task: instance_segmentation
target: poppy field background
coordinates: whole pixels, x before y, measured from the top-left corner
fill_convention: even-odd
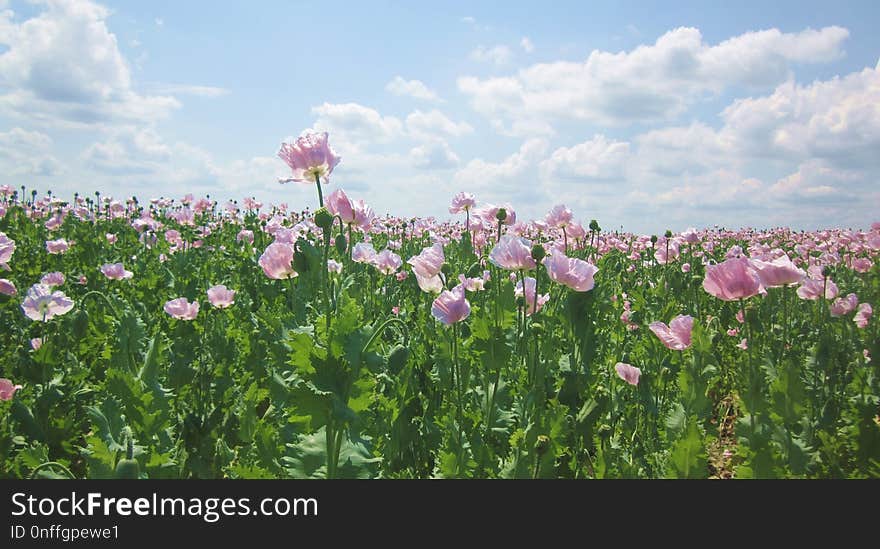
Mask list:
[[[155,478],[824,478],[880,476],[880,377],[877,321],[872,308],[880,294],[880,223],[866,230],[835,228],[811,231],[708,228],[655,236],[605,231],[559,204],[542,220],[517,219],[514,205],[485,205],[463,192],[436,219],[375,216],[366,196],[354,201],[327,180],[335,167],[325,135],[298,143],[322,157],[285,158],[295,174],[287,183],[318,181],[320,205],[274,205],[188,196],[147,200],[77,195],[72,201],[4,186],[0,212],[0,378],[0,477]]]

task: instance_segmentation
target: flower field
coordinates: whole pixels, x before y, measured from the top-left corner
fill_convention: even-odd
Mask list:
[[[276,205],[188,196],[143,200],[79,195],[71,201],[5,186],[0,192],[0,476],[102,478],[825,478],[880,476],[880,353],[874,310],[880,296],[880,223],[867,230],[703,229],[655,236],[606,231],[560,204],[539,220],[519,219],[515,204],[492,205],[460,192],[435,220],[374,215],[368,197],[350,198],[330,180],[340,158],[328,147],[326,134],[306,134],[279,152],[293,173],[286,183],[317,188],[316,204]]]

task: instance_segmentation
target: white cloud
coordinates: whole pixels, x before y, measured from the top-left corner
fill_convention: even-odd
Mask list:
[[[512,52],[509,47],[502,45],[497,45],[491,48],[480,45],[470,53],[469,57],[474,61],[491,63],[499,66],[508,64],[512,58]]]
[[[172,157],[172,150],[154,130],[129,126],[119,128],[113,131],[111,137],[104,141],[92,143],[83,153],[82,158],[89,167],[99,172],[111,174],[133,174],[156,173],[160,171]]]
[[[403,124],[398,118],[390,116],[382,116],[377,110],[355,103],[345,103],[341,104],[326,103],[312,108],[312,113],[318,117],[314,128],[338,133],[347,140],[368,142],[375,141],[386,142],[401,136],[403,131]]]
[[[414,166],[421,169],[436,170],[453,168],[460,163],[459,157],[452,151],[447,143],[442,141],[423,144],[410,150],[410,158]]]
[[[533,42],[527,37],[523,37],[520,42],[520,45],[526,53],[532,53],[535,48]]]
[[[803,159],[815,157],[825,159],[840,166],[855,167],[880,167],[880,89],[880,62],[875,68],[867,68],[859,72],[802,86],[791,81],[781,85],[769,96],[737,100],[723,111],[722,117],[725,122],[725,131],[730,133],[738,148],[745,154]]]
[[[21,23],[15,23],[9,10],[0,13],[0,43],[9,48],[0,55],[0,87],[10,91],[0,96],[0,110],[18,118],[29,118],[50,125],[87,126],[114,120],[154,120],[168,115],[179,103],[173,97],[160,95],[144,96],[133,90],[129,68],[118,48],[116,36],[107,29],[106,20],[109,13],[106,8],[86,0],[48,1],[40,14]]]
[[[627,161],[630,155],[630,144],[626,142],[615,141],[607,138],[603,135],[595,135],[592,139],[569,148],[563,147],[556,149],[549,158],[541,163],[541,169],[544,177],[580,180],[602,180],[623,178]]]
[[[705,43],[699,30],[694,28],[677,28],[666,33],[650,45],[642,45],[628,52],[613,53],[595,50],[582,62],[563,61],[535,64],[512,75],[483,79],[466,76],[458,79],[459,90],[470,97],[473,108],[491,120],[533,119],[543,123],[564,119],[574,119],[609,126],[639,122],[668,120],[680,114],[706,94],[714,94],[732,86],[764,87],[782,82],[790,77],[791,64],[824,62],[842,56],[842,43],[850,33],[841,27],[827,27],[820,30],[807,30],[797,33],[782,33],[775,29],[746,33],[713,46]]]
[[[155,18],[154,21],[155,25],[159,27],[163,27],[164,25],[164,20],[161,18]]]
[[[179,84],[156,84],[154,93],[173,95],[191,95],[199,97],[212,98],[225,96],[231,92],[225,88],[210,86]]]
[[[415,110],[406,117],[406,126],[408,131],[411,136],[417,139],[424,139],[439,136],[444,136],[459,137],[473,132],[473,128],[465,122],[456,123],[451,120],[441,112],[437,110],[433,110],[426,112],[419,110]]]
[[[487,25],[480,24],[477,19],[471,16],[465,16],[460,18],[460,21],[474,30],[479,31],[487,31],[491,30],[491,26]]]
[[[797,171],[777,180],[768,190],[768,194],[774,198],[785,200],[801,201],[805,198],[819,198],[826,200],[831,197],[843,198],[850,193],[846,189],[848,182],[858,181],[859,175],[854,173],[836,170],[820,160],[813,159],[799,165]]]
[[[395,95],[402,96],[408,96],[428,101],[436,102],[441,101],[436,93],[419,80],[406,80],[398,75],[386,85],[386,90]]]
[[[523,143],[517,152],[496,163],[489,162],[481,158],[476,158],[470,161],[454,175],[454,181],[461,185],[472,185],[485,187],[497,182],[510,183],[516,178],[531,168],[535,167],[539,159],[543,157],[548,147],[547,141],[539,138],[534,138]]]
[[[16,126],[7,132],[0,132],[0,168],[7,176],[52,176],[59,175],[62,171],[61,163],[51,154],[53,142],[49,136],[39,132],[25,130]]]
[[[727,134],[718,132],[701,122],[695,122],[683,127],[674,126],[648,131],[637,136],[636,141],[638,146],[639,158],[638,168],[642,170],[640,176],[644,178],[652,178],[656,176],[678,177],[687,174],[699,174],[728,164],[734,161],[734,149]]]

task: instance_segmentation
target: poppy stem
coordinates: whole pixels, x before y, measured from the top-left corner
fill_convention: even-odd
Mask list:
[[[324,207],[320,178],[319,174],[315,173],[315,178],[317,187],[319,202],[319,207]]]
[[[458,447],[458,459],[457,461],[459,476],[463,473],[463,467],[464,443],[463,438],[464,434],[462,402],[462,391],[463,381],[461,375],[461,371],[458,354],[458,325],[453,323],[453,350],[454,370],[457,398]]]

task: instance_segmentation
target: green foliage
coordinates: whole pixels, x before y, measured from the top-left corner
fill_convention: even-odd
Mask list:
[[[648,240],[637,235],[600,232],[598,221],[582,239],[567,234],[568,255],[597,265],[594,289],[580,293],[551,280],[545,267],[513,275],[488,260],[498,229],[461,231],[441,223],[383,218],[369,237],[376,250],[393,249],[402,259],[405,278],[351,260],[351,247],[367,238],[354,227],[350,240],[308,229],[303,213],[289,213],[264,223],[254,211],[236,219],[209,211],[184,224],[155,206],[159,230],[132,227],[141,212],[83,222],[71,214],[53,233],[19,204],[8,204],[0,229],[16,240],[16,252],[5,275],[18,286],[19,296],[0,296],[0,376],[24,386],[10,402],[0,401],[0,478],[23,478],[48,462],[59,462],[78,478],[426,478],[705,478],[710,475],[740,478],[875,478],[880,476],[880,348],[875,317],[864,330],[849,315],[831,317],[827,300],[803,300],[789,287],[746,299],[744,323],[737,318],[741,303],[718,300],[702,288],[707,264],[721,262],[734,244],[753,255],[774,247],[811,264],[836,260],[823,250],[836,249],[841,260],[830,272],[842,296],[855,292],[860,303],[880,303],[880,268],[862,274],[847,267],[855,256],[878,260],[856,231],[833,243],[840,233],[706,232],[695,246],[680,243],[680,255],[667,265],[656,261]],[[406,261],[442,238],[444,245],[443,285],[453,289],[462,273],[473,280],[491,272],[484,288],[466,291],[470,316],[453,326],[445,326],[430,314],[435,295],[421,290]],[[44,323],[30,321],[20,310],[26,288],[52,270],[68,277],[61,289],[76,303],[73,311]],[[258,265],[261,252],[274,240],[269,231],[279,221],[296,236],[293,279],[270,280]],[[695,318],[689,348],[670,350],[648,328],[653,321],[669,322],[680,313]],[[540,311],[527,316],[514,288],[521,276],[536,277],[540,294],[548,297]],[[565,243],[556,228],[529,235],[536,256],[556,254]],[[195,320],[175,320],[162,310],[166,302],[181,296],[201,304]],[[236,291],[230,308],[213,308],[204,292],[217,283]],[[135,274],[130,280],[108,280],[95,269],[102,264],[120,261]],[[641,369],[638,386],[622,381],[613,368],[620,361]],[[62,237],[76,243],[64,255],[45,254],[45,240]],[[186,245],[173,246],[162,236],[169,228],[179,231]],[[42,467],[37,477],[64,477],[61,467]],[[254,231],[254,245],[235,240],[242,228]],[[342,264],[342,274],[326,272],[325,258]],[[118,242],[109,246],[104,234],[117,234]]]

